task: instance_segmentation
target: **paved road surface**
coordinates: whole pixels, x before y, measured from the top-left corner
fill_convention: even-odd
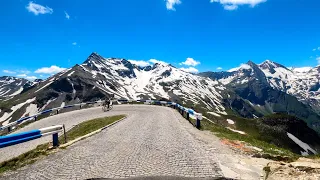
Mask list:
[[[51,126],[52,125],[60,125],[64,124],[67,130],[80,123],[89,120],[102,117],[122,114],[126,114],[128,115],[132,113],[132,111],[125,111],[129,108],[125,106],[121,107],[115,107],[113,111],[107,112],[103,112],[101,107],[87,109],[77,110],[70,112],[60,114],[43,119],[42,119],[14,132],[14,133],[25,132],[31,130],[38,129]],[[52,141],[52,136],[48,136],[42,138],[31,141],[13,146],[8,147],[0,149],[0,162],[11,159],[26,152],[35,148],[39,145],[48,142]],[[5,154],[5,156],[1,155]]]
[[[67,115],[63,114],[51,118],[50,122],[57,124],[62,123],[68,124],[67,122],[72,119],[77,119],[78,122],[99,116],[103,116],[113,114],[128,114],[128,118],[114,126],[100,133],[51,156],[30,166],[23,170],[8,177],[3,178],[8,179],[79,179],[103,177],[119,178],[136,176],[169,175],[192,177],[215,177],[223,175],[214,160],[202,147],[198,142],[188,131],[185,126],[188,122],[180,117],[178,113],[170,108],[153,106],[132,106],[125,105],[121,106],[116,106],[112,112],[108,113],[101,113],[101,109],[97,108],[73,112],[72,115],[76,114],[79,116],[73,116],[63,120],[59,117]],[[84,118],[82,113],[91,115]]]
[[[94,108],[62,114],[45,119],[35,123],[25,129],[39,128],[53,124],[65,124],[69,127],[82,121],[94,118],[118,114],[127,114],[128,118],[105,130],[100,133],[72,145],[65,150],[60,151],[21,169],[14,172],[6,173],[1,179],[75,179],[98,178],[119,178],[149,176],[171,176],[194,177],[220,177],[225,175],[247,179],[258,179],[260,176],[260,167],[243,165],[244,163],[227,149],[222,147],[220,142],[213,136],[197,130],[176,111],[172,109],[165,107],[142,105],[122,105],[120,106],[115,106],[111,112],[103,113],[100,108]],[[25,151],[21,147],[17,148],[13,148],[3,149],[0,153],[8,153],[11,157]],[[45,139],[30,141],[29,145],[34,147],[38,144],[46,141]]]

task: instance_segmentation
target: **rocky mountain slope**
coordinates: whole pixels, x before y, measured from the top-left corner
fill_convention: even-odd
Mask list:
[[[226,88],[229,92],[228,96],[224,96],[223,101],[225,102],[224,106],[231,109],[232,112],[243,117],[248,117],[255,118],[274,113],[285,113],[296,116],[306,121],[309,126],[310,127],[320,132],[320,117],[317,110],[320,107],[318,98],[320,90],[317,86],[319,82],[319,77],[316,72],[319,67],[314,68],[307,71],[303,71],[300,69],[289,69],[275,62],[267,61],[258,65],[250,61],[249,62],[227,72],[206,72],[198,74],[204,77],[209,77],[214,80],[218,81],[226,86]]]
[[[319,81],[320,83],[320,66],[313,68],[308,67],[304,68],[287,68],[270,61],[267,61],[260,65],[262,70],[265,74],[267,78],[270,85],[274,88],[282,91],[292,95],[298,98],[302,102],[310,105],[316,112],[320,112],[320,89],[319,91],[320,86]]]
[[[17,95],[21,93],[32,85],[33,83],[25,79],[21,78],[12,77],[6,76],[2,76],[4,77],[0,77],[0,100],[3,99],[12,97]]]

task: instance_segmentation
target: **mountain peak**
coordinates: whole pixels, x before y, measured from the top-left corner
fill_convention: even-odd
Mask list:
[[[94,61],[98,62],[103,60],[104,58],[97,53],[96,52],[92,52],[89,56],[84,63],[84,64],[89,63],[91,62],[89,61]]]
[[[250,60],[245,64],[250,64],[248,65],[252,64],[256,64],[251,60]]]
[[[249,60],[246,64],[250,66],[252,68],[254,68],[258,65],[253,62],[254,61]]]
[[[274,68],[281,67],[287,69],[288,69],[288,68],[276,62],[269,60],[265,60],[263,63],[259,64],[259,66],[266,69],[267,68]]]

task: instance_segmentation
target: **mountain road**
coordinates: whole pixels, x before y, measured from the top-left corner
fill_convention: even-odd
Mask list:
[[[5,173],[0,179],[77,179],[100,178],[120,178],[158,176],[191,177],[213,178],[218,177],[226,177],[246,179],[260,179],[262,175],[262,170],[263,166],[267,161],[252,159],[236,154],[221,143],[217,137],[208,132],[199,131],[195,128],[176,111],[167,107],[144,105],[119,105],[114,107],[112,111],[107,112],[103,112],[100,107],[80,110],[65,113],[49,117],[33,123],[19,130],[19,132],[46,127],[52,125],[65,124],[67,129],[81,122],[92,119],[102,117],[123,114],[127,115],[127,118],[95,135],[74,144],[63,150],[61,150],[32,164],[15,171]],[[40,144],[51,141],[51,137],[45,137],[14,146],[0,149],[0,161],[10,159],[34,148]]]

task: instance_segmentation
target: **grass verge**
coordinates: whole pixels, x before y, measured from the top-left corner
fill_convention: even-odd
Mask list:
[[[108,125],[125,117],[124,115],[116,115],[118,116],[114,116],[108,117],[95,119],[83,122],[75,126],[66,133],[67,139],[67,141],[70,141],[90,133],[104,127]],[[59,140],[60,142],[64,142],[64,137],[60,135]]]
[[[36,148],[21,155],[12,159],[0,163],[0,174],[10,170],[15,170],[24,166],[31,164],[44,157],[57,151],[59,149],[54,149],[51,147],[51,143],[46,143],[36,147]],[[124,115],[116,115],[118,116],[114,116],[108,117],[95,119],[86,121],[79,124],[71,129],[66,133],[67,135],[67,140],[70,141],[95,131],[104,127],[121,119],[125,117]],[[61,136],[59,138],[59,142],[62,143],[64,142],[64,138],[65,137]]]
[[[295,160],[300,157],[300,156],[286,149],[278,147],[277,146],[255,138],[254,137],[247,134],[248,135],[243,135],[232,131],[222,126],[215,124],[212,123],[206,120],[202,120],[201,123],[201,130],[208,130],[215,133],[216,136],[222,139],[225,139],[237,141],[242,141],[247,143],[251,145],[262,149],[264,153],[268,153],[272,155],[287,156],[291,161]]]

